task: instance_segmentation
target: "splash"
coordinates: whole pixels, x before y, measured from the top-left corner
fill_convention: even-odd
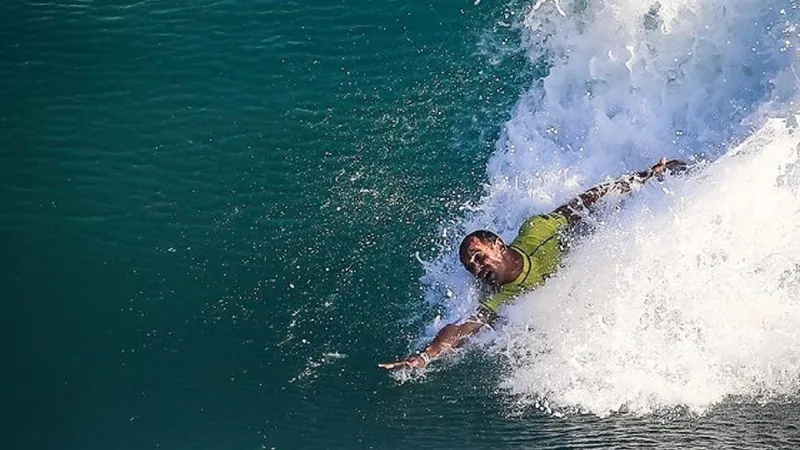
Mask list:
[[[600,414],[623,410],[645,413],[676,405],[684,405],[699,413],[729,395],[756,397],[763,400],[795,393],[800,387],[800,190],[800,137],[786,128],[785,120],[773,119],[729,156],[724,157],[687,180],[677,180],[643,191],[620,212],[609,217],[602,227],[575,250],[558,276],[507,309],[508,323],[495,343],[495,350],[507,357],[511,371],[502,385],[525,402],[536,402],[542,395],[554,404],[570,406]]]
[[[532,64],[548,64],[549,72],[518,100],[486,170],[489,180],[485,196],[475,205],[465,205],[466,219],[442,232],[456,245],[459,236],[474,228],[491,228],[510,241],[526,216],[551,210],[584,189],[613,176],[650,165],[661,156],[713,162],[691,176],[646,189],[609,217],[597,233],[575,248],[559,276],[506,311],[509,323],[496,339],[494,350],[508,357],[509,374],[502,386],[524,403],[545,397],[556,407],[575,408],[601,414],[624,409],[645,413],[682,404],[700,412],[729,395],[745,395],[767,399],[797,391],[796,379],[800,379],[800,314],[798,293],[800,203],[798,199],[796,118],[799,8],[791,1],[568,1],[536,3],[518,24]],[[446,306],[445,322],[470,312],[482,292],[464,273],[451,250],[425,266],[429,301]]]

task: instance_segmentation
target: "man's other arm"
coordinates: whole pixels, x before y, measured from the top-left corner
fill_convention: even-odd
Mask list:
[[[581,220],[584,213],[589,210],[602,198],[610,193],[626,194],[645,183],[654,176],[663,181],[664,174],[678,174],[684,172],[687,168],[686,164],[679,160],[669,160],[663,159],[649,169],[627,175],[616,180],[596,186],[575,197],[566,204],[556,208],[554,212],[564,215],[570,223],[575,223]]]

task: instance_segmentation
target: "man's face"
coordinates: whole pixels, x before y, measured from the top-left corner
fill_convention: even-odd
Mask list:
[[[466,259],[462,261],[466,269],[475,276],[487,283],[495,285],[499,284],[500,273],[505,271],[505,260],[502,258],[506,248],[502,241],[488,242],[478,238],[472,238],[469,243]]]

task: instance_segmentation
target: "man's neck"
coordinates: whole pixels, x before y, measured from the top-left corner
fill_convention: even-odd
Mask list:
[[[522,272],[524,265],[523,258],[518,251],[508,246],[504,255],[510,263],[510,269],[502,284],[507,284],[512,282],[517,279]]]

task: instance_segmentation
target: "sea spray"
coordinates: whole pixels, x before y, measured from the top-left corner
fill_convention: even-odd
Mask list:
[[[686,178],[650,186],[630,199],[620,211],[605,216],[596,234],[573,248],[566,265],[547,286],[523,298],[505,312],[510,322],[495,335],[495,350],[509,366],[503,387],[523,404],[544,396],[560,407],[584,409],[601,415],[622,409],[644,412],[683,404],[699,412],[729,395],[753,395],[765,398],[795,392],[797,337],[792,331],[800,321],[795,308],[797,248],[797,171],[792,169],[797,138],[791,133],[797,101],[798,10],[791,1],[601,1],[541,2],[518,23],[532,64],[549,66],[548,73],[521,96],[486,168],[489,182],[482,200],[464,207],[465,219],[444,231],[454,238],[441,257],[425,265],[429,302],[445,307],[441,320],[429,327],[422,340],[427,339],[444,323],[468,315],[484,292],[461,268],[454,251],[459,235],[477,228],[495,229],[506,241],[514,238],[520,223],[531,214],[548,212],[595,183],[650,165],[662,156],[712,163]]]
[[[524,402],[536,402],[542,395],[557,405],[575,407],[600,414],[623,410],[644,413],[676,405],[686,405],[698,413],[729,395],[753,397],[764,400],[797,392],[800,378],[800,200],[797,167],[800,137],[786,128],[784,120],[773,119],[732,153],[687,178],[649,187],[618,213],[607,217],[606,222],[575,249],[556,276],[543,287],[524,296],[506,310],[508,322],[495,339],[494,350],[505,356],[510,372],[502,385]]]

